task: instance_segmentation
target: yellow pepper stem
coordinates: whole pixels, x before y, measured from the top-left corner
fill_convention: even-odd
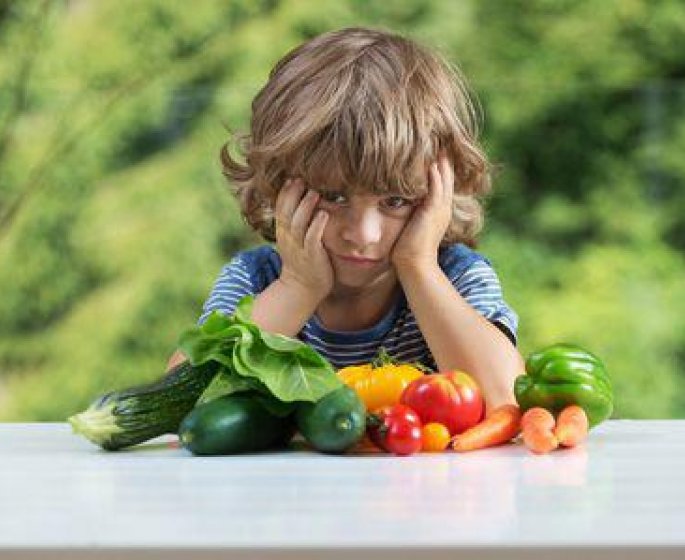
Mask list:
[[[389,355],[384,346],[381,346],[376,356],[371,363],[373,369],[391,365],[397,365],[397,362]],[[425,373],[433,373],[432,369],[419,362],[412,362],[407,364]]]

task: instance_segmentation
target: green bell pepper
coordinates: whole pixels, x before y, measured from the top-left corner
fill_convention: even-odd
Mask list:
[[[613,388],[605,367],[598,357],[577,345],[557,343],[530,354],[525,363],[526,374],[517,377],[514,386],[515,397],[522,411],[535,407],[542,407],[556,415],[567,406],[575,404],[583,408],[588,417],[590,428],[609,418],[613,410]]]

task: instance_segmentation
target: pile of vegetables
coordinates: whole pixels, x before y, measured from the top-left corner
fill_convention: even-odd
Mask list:
[[[368,410],[367,419],[367,433],[371,442],[382,450],[399,455],[408,455],[421,451],[444,451],[453,437],[480,422],[484,413],[484,402],[480,389],[473,379],[465,373],[457,371],[424,375],[426,369],[418,364],[398,364],[393,362],[382,347],[378,357],[371,364],[344,368],[338,372],[339,377],[360,395]]]
[[[526,375],[519,376],[515,381],[514,390],[518,404],[524,411],[534,407],[541,407],[556,415],[569,405],[578,404],[587,414],[590,426],[594,427],[609,417],[613,410],[613,388],[605,367],[599,358],[590,352],[576,345],[560,343],[546,347],[530,354],[526,361]]]
[[[559,447],[573,447],[585,439],[590,429],[610,417],[613,410],[613,388],[604,364],[596,355],[576,345],[557,343],[531,353],[526,360],[526,373],[515,380],[514,391],[518,404],[524,413],[521,422],[523,443],[534,453],[547,453]]]
[[[400,455],[408,455],[419,451],[434,452],[450,448],[459,452],[473,451],[509,442],[520,436],[525,446],[534,453],[547,453],[559,447],[572,447],[585,440],[590,429],[609,417],[613,409],[613,391],[606,369],[598,357],[578,346],[567,344],[555,344],[530,354],[526,362],[526,373],[516,379],[513,390],[518,404],[506,404],[496,408],[484,419],[484,405],[480,390],[472,378],[463,372],[434,373],[428,376],[408,375],[406,366],[394,366],[385,360],[379,373],[372,367],[355,368],[351,371],[342,370],[339,374],[368,404],[381,404],[379,408],[368,406],[367,431],[372,442],[381,449]]]
[[[356,394],[341,382],[331,364],[311,347],[296,339],[263,331],[250,320],[254,296],[245,296],[232,316],[213,313],[202,326],[189,329],[181,335],[179,346],[188,359],[155,383],[109,393],[95,400],[88,409],[68,419],[73,429],[104,449],[116,450],[168,433],[178,433],[181,444],[195,454],[223,454],[257,451],[286,445],[297,430],[319,451],[341,452],[358,443],[365,431],[365,407]]]
[[[431,371],[420,363],[405,363],[399,364],[394,362],[385,349],[381,347],[376,357],[371,363],[349,366],[341,369],[337,372],[338,376],[344,383],[353,388],[363,401],[368,410],[375,410],[385,406],[394,404],[399,401],[401,395],[407,385],[416,379],[422,378],[425,372]]]
[[[188,359],[154,383],[111,392],[95,400],[85,411],[68,418],[74,430],[106,450],[117,450],[168,433],[178,434],[181,445],[196,455],[209,455],[243,453],[286,447],[298,431],[315,451],[340,454],[368,443],[381,450],[398,455],[451,450],[466,452],[506,443],[519,438],[533,453],[547,453],[559,447],[571,447],[583,441],[589,430],[610,416],[613,408],[613,392],[607,372],[598,357],[575,345],[556,344],[531,354],[526,361],[526,373],[515,379],[514,392],[518,404],[501,405],[485,417],[484,400],[479,385],[466,373],[457,371],[433,372],[419,364],[395,363],[382,347],[373,362],[347,367],[336,372],[330,363],[313,348],[299,340],[263,331],[250,320],[254,296],[244,297],[231,317],[215,312],[202,326],[190,328],[180,336],[179,347]]]

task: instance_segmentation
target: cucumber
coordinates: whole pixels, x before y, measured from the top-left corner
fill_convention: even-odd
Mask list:
[[[308,443],[316,450],[327,453],[342,453],[360,441],[365,432],[366,407],[353,389],[344,385],[329,393],[314,403],[302,403],[296,410],[295,417],[297,428]]]
[[[223,396],[199,405],[189,412],[179,426],[179,436],[182,446],[197,455],[218,455],[260,451],[281,446],[287,443],[294,433],[294,427],[291,417],[281,418],[270,413],[259,401],[252,392],[242,392]]]
[[[108,393],[98,398],[84,411],[67,418],[74,432],[79,433],[104,449],[112,451],[143,442],[164,434],[177,432],[180,423],[193,407],[199,397],[217,373],[219,364],[212,361],[197,367],[192,366],[186,361],[173,368],[161,378],[155,382]]]

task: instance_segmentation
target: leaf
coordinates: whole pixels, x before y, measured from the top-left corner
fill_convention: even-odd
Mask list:
[[[253,345],[244,343],[242,344],[235,344],[232,349],[232,361],[235,372],[242,376],[251,377],[255,375],[250,365],[249,360],[245,361],[243,354],[247,352]]]
[[[242,345],[236,346],[236,351],[240,357],[238,361],[244,364],[249,364],[249,369],[255,372],[273,394],[281,400],[288,402],[298,400],[315,402],[328,393],[342,385],[342,381],[337,377],[333,368],[328,361],[320,355],[312,348],[304,344],[294,352],[285,352],[265,351],[263,345]]]
[[[253,295],[247,295],[240,300],[236,308],[234,316],[237,321],[257,332],[254,333],[259,335],[268,347],[274,350],[284,352],[292,352],[297,350],[306,343],[279,333],[272,333],[260,329],[251,319],[254,297]]]
[[[297,401],[315,402],[342,385],[331,364],[313,348],[302,341],[276,333],[270,333],[262,330],[250,320],[254,296],[248,295],[241,299],[233,316],[226,316],[216,311],[211,314],[202,326],[189,329],[182,333],[178,345],[194,366],[213,360],[222,365],[222,371],[216,377],[200,398],[205,402],[221,395],[241,390],[254,389],[268,397],[273,397],[282,403],[293,403]],[[278,409],[284,414],[291,406],[278,405]]]
[[[217,334],[236,323],[236,319],[232,316],[225,315],[217,311],[213,311],[205,321],[202,326],[199,327],[200,331],[207,335]]]
[[[205,403],[225,395],[252,390],[263,391],[267,391],[265,387],[255,379],[240,376],[230,369],[223,366],[200,396],[196,404],[197,405]]]
[[[304,342],[288,337],[278,333],[270,333],[265,331],[261,331],[261,338],[268,347],[279,352],[293,352],[297,351],[303,347],[308,347]]]
[[[242,298],[238,303],[234,315],[235,319],[243,323],[247,323],[254,324],[251,320],[254,300],[254,295],[247,295]]]
[[[179,338],[178,346],[188,358],[192,365],[200,365],[210,360],[214,360],[229,368],[233,367],[232,350],[235,343],[250,345],[254,338],[248,327],[234,322],[229,326],[225,326],[220,329],[207,329],[209,332],[197,327],[186,330]],[[213,322],[215,328],[219,323]]]

